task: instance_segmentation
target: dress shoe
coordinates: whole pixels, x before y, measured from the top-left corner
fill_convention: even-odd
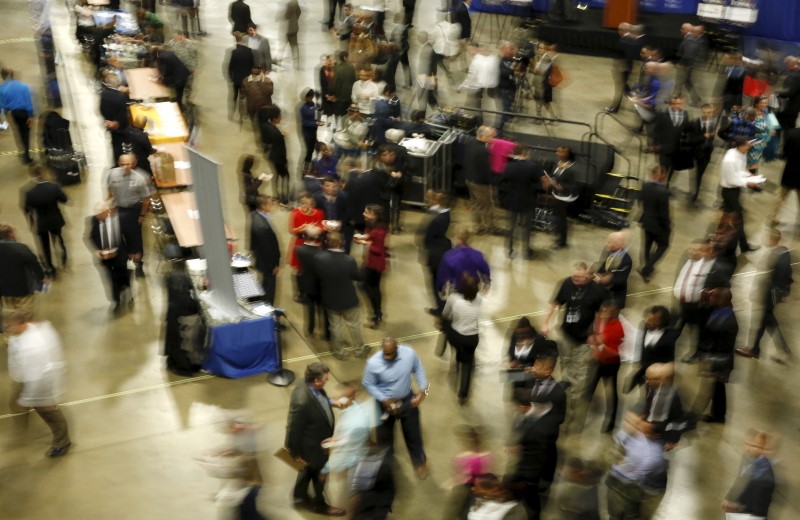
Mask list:
[[[753,349],[735,348],[735,353],[741,356],[753,359],[758,360],[760,356],[759,352],[754,352]]]
[[[710,415],[705,415],[701,418],[704,422],[713,423],[718,423],[723,424],[726,422],[724,417],[717,417]]]
[[[434,308],[427,308],[426,307],[425,312],[431,315],[436,317],[440,317],[442,312],[438,309]]]
[[[53,458],[60,457],[66,454],[73,444],[69,443],[64,446],[60,447],[52,447],[45,453],[46,457]]]
[[[327,505],[315,509],[315,513],[325,516],[341,517],[346,515],[346,511],[342,509]]]
[[[617,113],[619,109],[619,107],[604,107],[603,110],[605,113],[612,114]]]
[[[651,278],[650,274],[644,272],[644,269],[641,268],[636,271],[638,272],[645,283],[649,283],[651,279]]]
[[[699,354],[698,352],[694,352],[694,353],[684,356],[681,360],[682,362],[687,363],[693,363],[697,362],[699,358]]]

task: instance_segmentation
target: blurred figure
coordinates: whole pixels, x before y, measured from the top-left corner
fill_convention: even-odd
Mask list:
[[[727,114],[733,107],[742,105],[742,98],[745,69],[743,65],[741,53],[733,51],[725,53],[723,60],[724,67],[717,81],[716,90],[722,98],[722,110]]]
[[[549,113],[551,118],[556,119],[557,115],[553,107],[553,90],[554,86],[551,81],[551,76],[554,71],[556,55],[554,44],[539,43],[536,48],[535,63],[533,70],[533,76],[534,98],[536,102],[536,116],[542,116],[542,108]]]
[[[386,225],[385,208],[376,204],[368,204],[364,210],[365,228],[365,235],[359,235],[354,238],[354,242],[363,245],[363,257],[362,268],[364,272],[364,278],[362,288],[372,309],[372,327],[376,328],[381,324],[383,316],[382,305],[381,277],[388,267],[389,248],[387,242],[388,231]]]
[[[659,163],[667,172],[667,186],[668,188],[673,172],[690,169],[693,165],[693,158],[689,144],[691,140],[690,136],[691,124],[688,113],[684,108],[684,99],[675,95],[669,100],[669,109],[657,112],[654,119],[652,136],[654,145],[650,148],[659,154]]]
[[[271,164],[275,173],[274,179],[275,183],[274,192],[275,197],[281,204],[287,204],[290,196],[290,176],[288,168],[288,161],[285,136],[286,132],[278,126],[282,121],[282,116],[280,108],[274,105],[260,111],[258,115],[262,147],[264,152]]]
[[[377,443],[370,446],[365,455],[351,471],[350,482],[352,513],[351,520],[385,520],[392,511],[392,505],[396,492],[396,480],[394,476],[394,459],[391,447]]]
[[[680,44],[677,52],[678,56],[678,76],[675,83],[674,96],[681,96],[684,88],[685,88],[691,98],[693,106],[698,106],[702,100],[696,89],[693,76],[695,66],[704,60],[707,53],[707,45],[704,34],[704,27],[701,25],[694,26],[688,23],[684,23],[681,27],[681,31],[683,38]]]
[[[760,260],[758,267],[758,272],[767,274],[754,283],[751,297],[754,310],[761,310],[753,313],[753,325],[757,325],[753,345],[750,349],[737,348],[736,353],[743,356],[758,359],[760,355],[760,344],[764,334],[768,329],[776,346],[784,352],[771,358],[777,362],[785,365],[792,356],[792,353],[782,331],[775,315],[775,307],[788,299],[793,281],[792,274],[792,261],[790,252],[786,247],[780,244],[781,238],[781,232],[775,228],[770,228],[767,232],[766,246],[767,250]]]
[[[265,73],[269,73],[272,69],[272,60],[269,40],[257,32],[258,26],[253,23],[249,23],[243,41],[252,51],[254,56],[254,65]]]
[[[244,31],[235,31],[233,35],[234,36],[235,46],[227,51],[225,59],[226,67],[222,70],[226,71],[227,79],[231,82],[232,96],[228,111],[229,119],[233,120],[234,113],[237,109],[237,103],[243,82],[251,73],[255,65],[253,52],[244,42]],[[241,2],[243,5],[243,0],[238,0],[234,3]]]
[[[446,502],[443,520],[468,520],[474,518],[505,520],[523,520],[529,517],[524,506],[514,495],[513,491],[495,475],[491,473],[485,473],[478,476],[472,485],[452,490]]]
[[[445,253],[451,249],[452,243],[447,235],[451,220],[451,213],[450,209],[451,197],[446,192],[436,191],[430,194],[429,218],[423,225],[422,232],[421,253],[425,267],[429,276],[429,281],[434,299],[435,307],[426,309],[427,313],[436,315],[441,314],[444,304],[437,288],[437,280],[438,270]]]
[[[426,108],[426,104],[435,111],[438,106],[437,93],[438,88],[437,73],[437,62],[429,34],[424,31],[417,32],[417,41],[419,45],[417,68],[417,81],[415,101],[412,107],[425,113]]]
[[[639,335],[637,339],[640,345],[641,358],[639,370],[631,377],[632,387],[646,383],[646,371],[653,363],[674,363],[675,351],[675,345],[679,336],[680,332],[670,328],[671,316],[666,307],[656,305],[645,310],[645,318],[640,327]]]
[[[484,292],[488,291],[491,284],[491,275],[489,266],[481,252],[469,246],[470,231],[465,227],[460,225],[455,232],[456,245],[445,253],[437,271],[437,290],[442,294],[446,294],[457,287],[465,273],[478,281]]]
[[[134,262],[136,278],[142,278],[146,275],[143,270],[143,247],[142,224],[150,209],[150,179],[142,170],[137,168],[137,157],[131,153],[120,155],[118,162],[119,166],[109,170],[105,184],[107,195],[118,212],[120,229],[125,242],[128,258]]]
[[[690,199],[690,203],[695,204],[698,198],[703,176],[710,162],[714,149],[715,138],[720,124],[720,118],[714,106],[710,104],[704,104],[701,108],[701,116],[691,122],[690,134],[692,137],[694,148],[695,179],[694,186],[694,191]]]
[[[48,277],[55,278],[56,270],[52,260],[51,243],[60,247],[60,267],[65,269],[67,262],[67,253],[62,235],[62,228],[66,225],[58,204],[67,203],[68,198],[59,185],[44,178],[44,169],[40,166],[34,166],[30,171],[33,182],[23,193],[23,212],[25,213],[32,231],[38,236],[40,255],[45,270]]]
[[[550,173],[541,178],[543,188],[547,191],[552,207],[552,214],[554,230],[557,239],[552,249],[565,249],[568,245],[568,224],[567,215],[570,203],[577,199],[579,192],[577,176],[577,171],[573,168],[576,158],[575,154],[569,146],[561,145],[556,148],[556,161],[549,166]]]
[[[259,188],[265,180],[269,180],[270,177],[264,173],[254,175],[253,171],[256,160],[255,156],[251,155],[247,155],[242,158],[240,169],[242,200],[245,206],[246,212],[249,213],[258,209],[257,197],[260,195]]]
[[[671,234],[670,201],[670,190],[665,186],[666,172],[662,166],[658,165],[651,168],[650,179],[643,184],[640,194],[641,206],[641,212],[639,220],[644,235],[642,254],[644,266],[638,270],[644,281],[648,284],[654,271],[655,264],[659,261],[668,248]]]
[[[607,491],[607,506],[610,520],[647,519],[651,518],[662,498],[667,485],[667,463],[663,456],[663,449],[661,441],[661,432],[654,424],[650,423],[631,412],[627,412],[621,429],[614,435],[614,439],[625,451],[624,458],[610,468],[606,481]]]
[[[467,425],[460,425],[455,428],[455,434],[463,450],[455,456],[452,467],[455,486],[471,486],[483,475],[490,473],[493,463],[492,453],[487,451],[481,428]]]
[[[798,208],[800,208],[800,130],[796,129],[792,129],[785,133],[783,155],[785,159],[785,163],[781,178],[779,192],[770,212],[769,219],[770,225],[777,226],[780,222],[778,215],[786,199],[793,190],[798,200]]]
[[[746,168],[746,155],[751,146],[751,142],[738,136],[734,141],[735,146],[728,150],[723,157],[720,164],[720,180],[722,203],[722,211],[733,213],[741,223],[737,231],[737,239],[739,247],[742,253],[754,251],[761,247],[756,244],[751,245],[747,239],[744,228],[744,222],[743,207],[740,200],[742,188],[757,188],[759,184],[751,180],[751,174]]]
[[[646,393],[642,406],[641,415],[645,420],[663,430],[664,434],[663,438],[665,451],[671,450],[678,446],[682,435],[688,426],[680,396],[674,382],[674,363],[654,363],[647,368],[645,373],[646,385]]]
[[[771,136],[773,132],[768,121],[767,116],[769,113],[768,100],[768,96],[759,96],[753,100],[752,113],[753,118],[752,122],[755,132],[751,146],[747,153],[747,170],[753,174],[758,174],[759,162],[767,149]]]
[[[172,373],[183,376],[191,376],[198,371],[205,357],[203,345],[205,337],[205,330],[200,313],[200,306],[195,298],[192,281],[186,270],[185,261],[181,261],[172,264],[173,268],[164,279],[167,291],[167,310],[165,319],[164,338],[164,351],[167,369]]]
[[[14,79],[14,71],[4,67],[0,72],[0,76],[3,80],[0,91],[0,110],[11,115],[11,119],[14,123],[15,133],[22,151],[22,163],[29,164],[33,162],[30,152],[30,129],[34,124],[34,114],[31,96],[31,88],[26,84]]]
[[[18,309],[3,312],[3,330],[8,339],[8,372],[11,379],[17,384],[12,393],[11,404],[19,409],[14,412],[25,412],[33,408],[51,430],[53,436],[51,448],[44,454],[48,457],[53,458],[65,455],[71,447],[67,422],[58,405],[62,391],[62,381],[65,364],[64,364],[61,341],[56,331],[48,321],[32,322],[32,314],[25,310]]]
[[[308,465],[298,473],[293,495],[295,507],[306,507],[319,514],[327,516],[345,516],[345,511],[327,504],[323,494],[325,482],[322,471],[328,461],[328,452],[320,445],[333,435],[335,420],[332,408],[341,406],[330,401],[324,389],[329,377],[329,368],[321,362],[315,362],[307,365],[303,383],[296,384],[291,397],[285,445],[291,455],[297,460],[305,461]],[[309,496],[308,489],[309,484],[313,484],[314,494],[313,499]]]
[[[231,33],[235,33],[238,32],[243,34],[247,32],[248,26],[253,23],[251,18],[250,7],[246,4],[244,0],[234,0],[229,6],[229,20],[233,25]]]
[[[475,351],[479,344],[479,338],[482,297],[479,293],[478,279],[465,273],[456,285],[456,290],[450,293],[442,311],[443,327],[447,341],[455,349],[459,380],[458,391],[458,401],[460,405],[464,405],[468,398],[475,362]]]
[[[517,50],[513,43],[506,41],[501,41],[498,48],[500,63],[499,61],[497,88],[496,92],[497,100],[499,105],[497,110],[508,113],[512,111],[512,106],[516,91],[516,72],[517,64],[514,59]],[[504,114],[499,114],[496,126],[497,132],[502,132],[506,123],[511,116]]]
[[[156,61],[159,74],[159,82],[164,85],[175,90],[175,99],[182,111],[184,107],[184,92],[193,72],[181,60],[176,53],[169,50],[160,49],[156,53]]]
[[[476,233],[480,235],[495,232],[494,213],[494,203],[492,196],[490,157],[488,146],[496,135],[496,130],[489,126],[482,126],[477,129],[476,137],[467,141],[465,164],[467,168],[465,175],[476,226]]]
[[[127,242],[122,232],[122,227],[116,207],[102,202],[95,209],[95,213],[89,220],[88,225],[87,242],[94,254],[99,260],[107,274],[113,305],[112,311],[116,316],[122,312],[122,304],[133,305],[133,298],[130,283],[130,273],[127,267]]]
[[[627,282],[632,270],[632,260],[627,250],[629,243],[627,232],[619,231],[609,234],[595,274],[595,281],[608,290],[610,296],[620,309],[624,308],[627,295]]]
[[[306,89],[303,95],[303,101],[300,105],[298,110],[300,134],[305,147],[305,153],[303,157],[303,171],[308,170],[311,165],[311,161],[317,141],[316,133],[318,128],[317,113],[317,106],[314,100],[316,92],[312,89]]]
[[[263,69],[257,67],[253,67],[250,74],[242,82],[241,89],[241,93],[244,97],[246,111],[252,125],[255,138],[259,140],[260,134],[260,130],[258,124],[258,114],[259,110],[273,105],[272,98],[274,87],[273,81],[269,78]]]
[[[255,258],[254,267],[261,275],[265,301],[274,306],[276,302],[276,281],[280,266],[281,253],[273,222],[269,214],[274,208],[274,198],[258,195],[256,199],[257,208],[250,213],[250,241],[249,246],[252,253]]]
[[[578,458],[568,458],[562,466],[555,493],[558,510],[558,518],[562,520],[600,520],[598,491],[601,474],[598,468]]]
[[[619,109],[624,95],[628,95],[630,90],[629,83],[633,69],[634,61],[639,60],[643,43],[643,39],[640,31],[640,26],[627,23],[621,23],[618,27],[618,33],[620,37],[619,42],[618,56],[614,63],[612,72],[615,84],[615,95],[612,103],[603,109],[608,113],[616,113]]]
[[[512,257],[515,238],[515,229],[520,226],[522,234],[522,248],[524,258],[529,260],[533,258],[534,252],[530,245],[531,223],[533,219],[535,207],[533,203],[536,199],[536,193],[544,173],[541,167],[529,161],[530,149],[521,145],[517,145],[510,160],[507,164],[500,182],[501,189],[507,193],[505,206],[509,213],[510,226],[507,243],[508,256]]]
[[[301,9],[298,0],[287,0],[284,17],[286,21],[286,37],[287,43],[282,56],[285,58],[286,50],[290,48],[294,68],[299,70],[301,65],[298,38],[299,26],[299,19],[301,15]]]
[[[786,101],[782,111],[778,115],[778,119],[782,129],[786,131],[797,127],[797,119],[800,112],[800,58],[793,56],[787,56],[784,61],[787,71],[783,84],[783,89],[777,93],[778,97]]]
[[[593,326],[593,331],[587,341],[594,355],[594,364],[590,371],[591,376],[584,398],[587,402],[587,408],[591,405],[598,383],[602,380],[605,394],[606,408],[604,424],[602,432],[607,433],[614,430],[616,423],[617,409],[618,405],[617,378],[621,363],[619,351],[624,337],[624,331],[619,318],[619,307],[615,301],[606,301],[601,306]]]
[[[776,439],[773,434],[759,430],[750,429],[746,434],[744,452],[741,465],[736,479],[721,505],[722,511],[726,513],[735,513],[752,518],[767,518],[775,487],[775,476],[772,462],[769,457],[775,448]]]

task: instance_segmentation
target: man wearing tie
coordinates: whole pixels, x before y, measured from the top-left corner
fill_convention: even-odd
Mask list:
[[[658,113],[655,120],[653,135],[654,148],[659,154],[659,163],[667,172],[667,187],[674,170],[688,169],[692,166],[686,163],[692,160],[684,153],[681,147],[682,137],[688,132],[690,124],[688,114],[684,107],[684,100],[679,96],[673,96],[669,102],[669,109]]]
[[[269,214],[273,206],[273,198],[259,195],[257,199],[258,208],[250,214],[250,248],[255,258],[255,269],[261,273],[265,301],[273,305],[275,304],[276,283],[276,276],[279,270],[280,260],[280,248]]]
[[[670,207],[669,203],[670,193],[664,184],[666,177],[666,171],[660,165],[652,168],[649,181],[644,183],[641,192],[641,198],[642,212],[639,220],[644,234],[644,248],[643,252],[644,266],[638,271],[645,282],[649,283],[656,263],[668,249],[671,229]]]
[[[611,297],[617,304],[620,309],[624,308],[626,300],[627,288],[627,282],[632,266],[632,260],[627,251],[627,234],[623,232],[613,232],[608,236],[605,248],[601,256],[595,279],[600,284],[607,288]]]
[[[101,204],[89,221],[89,241],[94,250],[95,255],[105,269],[110,283],[112,299],[114,305],[112,312],[117,316],[122,310],[122,293],[127,290],[126,300],[129,305],[133,306],[133,298],[130,292],[130,275],[127,265],[127,253],[126,244],[122,234],[118,212],[116,207],[105,204]]]
[[[335,420],[332,409],[334,405],[329,399],[324,389],[329,377],[329,368],[321,362],[315,362],[308,365],[305,370],[304,383],[295,385],[291,398],[287,427],[285,445],[291,456],[308,464],[298,474],[293,493],[294,507],[306,507],[319,514],[327,516],[345,516],[344,510],[326,504],[323,493],[325,483],[319,474],[328,461],[328,451],[320,445],[325,440],[333,436]],[[313,486],[314,492],[313,498],[309,497],[308,488],[310,482]]]
[[[696,204],[703,175],[710,161],[714,146],[714,141],[718,124],[718,118],[712,105],[710,104],[704,104],[701,108],[702,113],[701,117],[691,122],[690,131],[693,137],[694,149],[695,171],[695,185],[694,192],[690,199],[692,204]]]

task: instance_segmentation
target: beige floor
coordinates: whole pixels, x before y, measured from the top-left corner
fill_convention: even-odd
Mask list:
[[[160,337],[164,313],[163,294],[153,254],[148,259],[148,278],[135,282],[136,310],[116,320],[110,319],[101,279],[83,240],[84,219],[100,196],[99,182],[109,156],[83,59],[71,41],[61,4],[53,7],[57,39],[61,41],[61,81],[67,81],[77,101],[67,109],[88,156],[91,168],[83,184],[66,189],[72,201],[65,209],[71,266],[39,302],[39,317],[52,321],[61,333],[69,366],[64,411],[69,420],[75,445],[70,455],[57,461],[43,458],[49,434],[38,418],[12,415],[3,396],[0,412],[0,516],[10,519],[157,518],[217,518],[212,497],[218,486],[192,459],[224,442],[219,426],[226,410],[246,409],[264,426],[259,436],[265,482],[260,505],[269,518],[314,517],[288,507],[293,473],[269,455],[282,445],[290,390],[270,386],[263,375],[232,381],[205,375],[185,380],[164,371]],[[536,261],[508,260],[500,237],[479,237],[473,245],[485,253],[493,270],[472,399],[464,409],[457,406],[447,363],[431,355],[437,336],[432,319],[421,311],[429,302],[411,233],[392,237],[393,263],[385,280],[386,322],[382,331],[363,329],[368,342],[388,334],[403,338],[420,353],[432,383],[431,395],[422,408],[424,437],[433,472],[427,482],[416,481],[402,445],[398,453],[399,492],[395,504],[395,519],[438,518],[452,457],[459,450],[451,431],[459,423],[481,424],[488,429],[500,472],[505,461],[502,447],[512,416],[497,378],[510,322],[525,314],[539,324],[557,281],[566,276],[573,260],[597,258],[608,231],[572,221],[570,250],[551,251],[549,236],[535,235]],[[796,473],[785,463],[798,457],[799,388],[793,372],[766,359],[756,362],[739,359],[729,391],[729,422],[724,427],[704,425],[673,454],[669,488],[658,518],[702,520],[720,518],[719,503],[735,477],[745,430],[754,427],[775,431],[784,438],[777,465],[780,482],[771,518],[787,520],[800,517]],[[241,238],[245,232],[235,173],[239,155],[256,152],[252,132],[226,120],[227,88],[220,74],[223,51],[230,43],[226,1],[203,2],[204,25],[211,35],[200,42],[204,61],[197,78],[196,102],[203,108],[199,149],[220,162],[226,218]],[[684,172],[675,183],[673,244],[649,285],[633,274],[626,317],[637,323],[647,305],[670,304],[670,288],[687,241],[702,234],[714,217],[717,154],[705,180],[701,209],[688,210],[683,203],[690,182]],[[609,60],[562,54],[560,61],[570,81],[558,92],[560,113],[565,119],[592,122],[594,115],[607,103],[611,89]],[[293,137],[297,91],[312,85],[318,56],[334,47],[334,39],[320,29],[323,0],[301,0],[303,67],[298,71],[280,71],[276,78],[277,103],[287,112],[286,128]],[[24,2],[2,2],[5,32],[0,47],[3,65],[17,69],[21,80],[38,86],[39,73]],[[0,133],[0,218],[18,225],[21,242],[33,243],[17,205],[18,190],[27,180],[17,157],[7,153],[15,149],[10,132]],[[318,353],[339,381],[360,378],[363,361],[340,362],[327,355],[327,346],[317,338],[308,342],[290,330],[284,335],[287,366],[299,373]],[[749,288],[754,279],[756,255],[742,257],[734,285],[736,310],[741,324],[740,346],[748,345],[750,313]],[[563,439],[563,449],[602,460],[609,451],[610,439],[599,434],[600,395],[581,438]],[[252,2],[253,17],[272,41],[274,53],[280,54],[278,3]],[[746,197],[748,231],[755,242],[774,197],[770,191]],[[301,308],[291,300],[290,270],[285,268],[279,278],[279,299],[296,325],[302,323]],[[797,345],[797,296],[779,308],[778,315],[792,344]],[[677,366],[686,404],[694,394],[697,380],[695,366]],[[608,123],[604,135],[633,155],[633,144],[625,134]],[[433,24],[433,0],[420,4],[416,25],[422,29]],[[557,137],[578,138],[581,132],[563,125],[552,130]],[[775,182],[783,164],[773,163],[762,169]],[[797,208],[791,202],[784,211],[784,221],[797,222]],[[402,217],[410,230],[421,215],[411,210]],[[796,227],[783,226],[787,245],[794,242]],[[8,386],[4,356],[0,356],[3,393]],[[634,230],[631,251],[638,256],[639,232]],[[299,156],[298,142],[290,138],[290,156]],[[702,73],[702,85],[707,93],[713,76]],[[469,214],[459,207],[455,219],[466,223]],[[460,101],[458,93],[450,92],[450,102]],[[768,355],[774,346],[766,339],[764,347]],[[681,340],[679,356],[688,348]],[[622,118],[634,120],[629,110]]]

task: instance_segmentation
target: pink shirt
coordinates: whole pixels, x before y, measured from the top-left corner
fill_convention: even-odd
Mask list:
[[[490,473],[492,464],[492,455],[488,452],[481,453],[469,452],[465,452],[456,456],[454,460],[454,470],[458,478],[465,483],[473,483],[476,476],[483,474]]]
[[[494,174],[501,174],[504,172],[509,156],[518,143],[501,139],[493,139],[489,145],[488,148],[490,156],[490,168]]]

